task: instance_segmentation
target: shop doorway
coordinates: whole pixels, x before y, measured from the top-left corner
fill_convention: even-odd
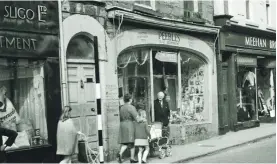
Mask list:
[[[77,35],[70,41],[67,50],[67,68],[68,90],[69,104],[72,108],[71,116],[78,131],[80,131],[85,134],[88,138],[89,147],[96,150],[98,147],[97,112],[97,107],[95,91],[96,84],[95,77],[94,52],[94,44],[92,39],[86,36],[82,35]]]
[[[176,111],[177,109],[177,97],[178,92],[177,92],[178,80],[174,77],[167,76],[167,84],[168,82],[167,95],[165,96],[169,96],[170,99],[168,103],[169,103],[169,109],[173,111]],[[164,91],[164,78],[155,76],[157,77],[154,77],[154,95],[154,99],[157,99],[157,93],[163,91]]]

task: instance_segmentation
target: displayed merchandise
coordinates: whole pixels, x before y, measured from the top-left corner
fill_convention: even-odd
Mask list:
[[[26,59],[17,59],[19,60],[4,61],[6,62],[5,66],[1,66],[0,69],[1,74],[0,79],[0,126],[9,129],[16,131],[18,135],[13,146],[10,147],[10,149],[17,148],[23,148],[33,146],[39,144],[44,144],[48,137],[47,127],[46,120],[46,107],[45,103],[44,82],[44,61],[30,61]],[[41,139],[33,139],[35,136]]]

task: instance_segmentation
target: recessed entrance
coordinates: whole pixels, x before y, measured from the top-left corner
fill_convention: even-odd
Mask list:
[[[93,149],[97,149],[98,145],[97,122],[97,110],[95,94],[95,76],[94,53],[94,44],[93,40],[85,35],[77,35],[71,39],[68,45],[67,52],[67,72],[68,86],[69,100],[69,104],[72,108],[71,116],[77,129],[83,133],[87,135],[90,147]]]

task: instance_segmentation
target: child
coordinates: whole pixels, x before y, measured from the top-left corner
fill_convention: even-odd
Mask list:
[[[150,139],[150,131],[148,127],[146,116],[146,111],[144,110],[142,105],[138,105],[138,110],[139,118],[140,122],[136,122],[135,127],[135,146],[139,148],[138,157],[139,164],[140,163],[146,163],[146,159],[148,155],[149,151],[149,147],[148,136]],[[144,149],[144,153],[143,151]]]

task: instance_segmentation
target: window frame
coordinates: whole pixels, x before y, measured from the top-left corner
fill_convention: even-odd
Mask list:
[[[271,25],[271,8],[270,1],[268,0],[266,0],[266,23],[267,25]]]
[[[246,14],[245,12],[245,17],[247,20],[251,20],[252,16],[251,13],[251,9],[250,0],[245,0],[245,8]]]
[[[144,4],[138,3],[136,0],[134,4],[141,7],[149,9],[156,11],[156,0],[152,0],[148,0],[149,1],[150,1],[150,6]],[[148,1],[147,0],[146,0],[145,0],[142,1]]]

